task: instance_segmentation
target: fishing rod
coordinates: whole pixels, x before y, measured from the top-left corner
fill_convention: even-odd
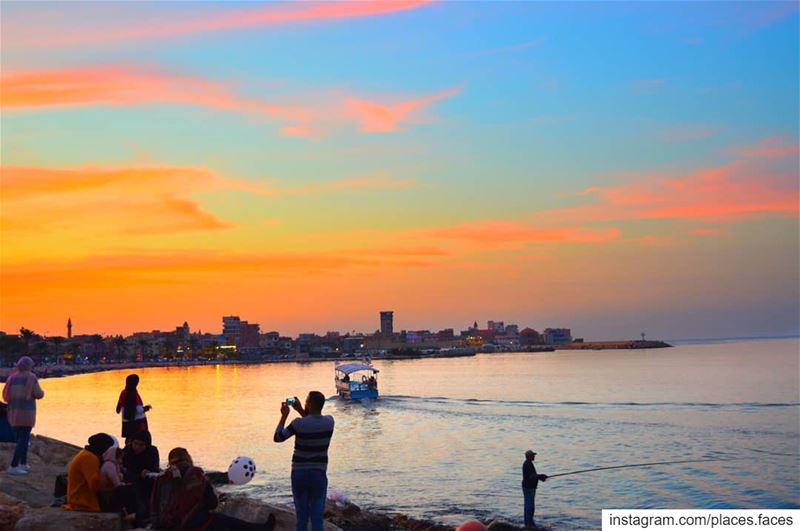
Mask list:
[[[614,469],[637,467],[646,467],[664,465],[670,465],[690,463],[694,463],[730,460],[732,458],[708,458],[706,459],[698,459],[686,460],[672,461],[654,462],[631,464],[585,469],[574,471],[550,475],[547,476],[547,479],[564,476]]]

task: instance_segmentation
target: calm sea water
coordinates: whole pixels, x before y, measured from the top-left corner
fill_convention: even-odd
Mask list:
[[[378,362],[382,399],[355,404],[329,400],[325,411],[334,415],[337,423],[331,450],[330,487],[343,492],[361,506],[394,510],[454,524],[468,517],[498,516],[521,523],[520,471],[525,449],[536,449],[539,473],[553,474],[588,468],[657,461],[721,458],[725,460],[648,468],[629,468],[555,478],[541,485],[537,496],[537,520],[556,529],[599,528],[602,508],[800,508],[800,424],[799,343],[798,339],[684,345],[664,350],[491,354],[468,358]],[[163,460],[171,447],[186,446],[203,468],[224,470],[236,455],[252,456],[260,468],[256,479],[242,489],[272,501],[290,503],[289,473],[292,445],[271,442],[282,398],[316,389],[333,396],[333,363],[141,369],[140,393],[154,407],[147,417]],[[43,381],[47,396],[40,404],[37,432],[81,444],[91,434],[100,430],[119,434],[119,418],[113,411],[128,370]]]

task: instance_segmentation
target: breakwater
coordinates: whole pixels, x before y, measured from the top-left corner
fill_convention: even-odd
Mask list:
[[[624,341],[603,341],[577,342],[561,345],[553,345],[554,350],[626,350],[645,349],[668,348],[673,346],[665,342],[653,340],[628,340]]]

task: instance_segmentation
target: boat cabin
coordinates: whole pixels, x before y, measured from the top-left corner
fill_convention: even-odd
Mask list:
[[[340,398],[348,400],[352,399],[371,398],[379,398],[378,390],[377,373],[380,371],[367,362],[345,362],[339,363],[335,366],[335,384],[337,393]]]

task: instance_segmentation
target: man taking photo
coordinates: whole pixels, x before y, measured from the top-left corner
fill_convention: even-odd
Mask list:
[[[325,400],[324,395],[318,391],[310,391],[305,401],[305,406],[301,406],[297,396],[282,403],[280,408],[281,416],[274,435],[274,441],[280,443],[295,435],[295,443],[292,461],[291,484],[296,513],[296,531],[306,531],[310,518],[312,531],[323,531],[323,518],[328,480],[326,473],[328,458],[327,452],[334,430],[334,418],[330,415],[321,415]],[[285,428],[285,423],[290,411],[290,404],[301,416],[295,419]]]

